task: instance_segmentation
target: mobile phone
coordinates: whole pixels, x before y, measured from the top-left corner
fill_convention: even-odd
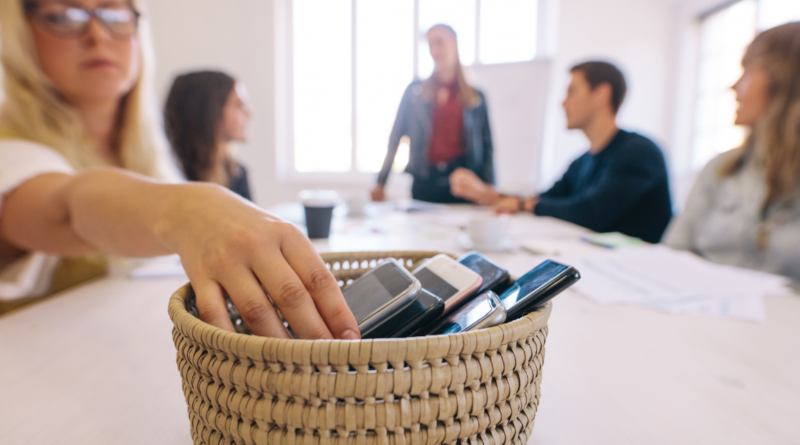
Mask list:
[[[343,294],[347,303],[358,323],[362,336],[369,333],[387,319],[413,302],[421,290],[420,282],[399,263],[393,259],[388,259],[380,265],[361,276],[343,290]]]
[[[580,273],[571,266],[561,264],[550,260],[546,260],[514,282],[510,288],[500,295],[500,300],[506,309],[508,319],[512,320],[533,311],[569,287],[580,279]]]
[[[472,251],[465,254],[458,259],[458,262],[479,274],[483,280],[482,286],[477,293],[483,293],[489,290],[495,291],[497,293],[501,290],[505,290],[503,287],[507,285],[510,278],[509,272],[481,253],[476,251]]]
[[[478,291],[482,283],[482,279],[480,275],[446,255],[440,254],[430,259],[412,273],[420,282],[423,288],[442,299],[445,305],[444,316],[464,302]]]
[[[447,316],[428,331],[427,335],[442,335],[451,334],[490,327],[503,323],[506,318],[506,311],[495,292],[489,291],[474,298]]]
[[[402,338],[408,336],[424,326],[428,325],[433,322],[441,316],[444,310],[444,301],[424,289],[423,288],[413,302],[386,319],[370,331],[366,333],[362,333],[362,338]]]

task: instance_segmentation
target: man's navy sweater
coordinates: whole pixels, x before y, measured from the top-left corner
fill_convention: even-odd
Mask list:
[[[597,154],[587,152],[574,161],[563,176],[550,190],[541,194],[534,210],[535,215],[556,217],[585,227],[597,232],[618,232],[654,243],[660,240],[672,216],[672,211],[666,166],[662,152],[652,141],[638,134],[620,130],[609,144]]]

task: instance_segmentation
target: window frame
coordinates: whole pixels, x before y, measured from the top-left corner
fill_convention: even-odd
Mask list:
[[[687,172],[694,174],[698,173],[708,161],[703,166],[697,167],[694,165],[697,154],[699,148],[696,142],[698,137],[704,129],[700,127],[698,120],[700,103],[703,96],[700,84],[704,59],[704,55],[702,49],[703,41],[702,32],[705,21],[711,18],[718,13],[726,10],[745,0],[727,0],[701,13],[696,17],[697,37],[694,50],[696,54],[695,64],[692,75],[693,89],[691,108],[691,114],[690,147],[685,158]],[[761,5],[763,0],[753,0],[755,4],[755,14],[753,18],[754,28],[756,35],[766,29],[761,27]],[[733,124],[724,128],[737,126]],[[729,149],[734,149],[738,147],[729,147]],[[716,156],[723,152],[713,155]]]
[[[294,142],[293,22],[293,0],[276,0],[274,4],[275,10],[274,30],[275,46],[275,109],[276,175],[279,182],[312,184],[321,183],[334,185],[365,184],[373,183],[378,173],[359,171],[357,167],[356,132],[357,121],[356,96],[356,64],[357,58],[355,34],[356,30],[356,0],[351,0],[352,72],[351,114],[353,118],[351,122],[352,145],[350,150],[351,162],[350,170],[345,172],[300,172],[296,170],[294,160]],[[482,66],[524,63],[549,58],[553,51],[548,25],[550,15],[554,11],[556,0],[537,0],[536,35],[536,52],[533,59],[503,64],[484,64],[480,62],[480,2],[492,0],[476,0],[475,62],[464,68],[473,68]],[[425,37],[419,30],[419,0],[413,0],[413,67],[414,79],[418,78],[420,40]]]

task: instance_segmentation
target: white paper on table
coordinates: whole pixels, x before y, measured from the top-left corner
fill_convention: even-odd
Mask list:
[[[592,256],[598,254],[606,254],[611,250],[609,249],[590,244],[574,237],[570,238],[551,238],[538,237],[524,239],[521,243],[522,248],[536,255],[553,256],[564,256],[571,257],[576,256],[581,257]]]
[[[672,313],[691,313],[758,321],[764,321],[764,296],[790,293],[788,278],[746,269],[712,263],[688,252],[677,251],[661,245],[613,250],[607,254],[575,259],[572,263],[582,274],[582,278],[575,286],[576,291],[599,303],[610,304],[630,304],[644,306]]]
[[[178,255],[170,255],[158,257],[150,258],[146,260],[140,265],[132,269],[130,273],[130,278],[136,280],[174,278],[182,278],[187,277]]]
[[[428,212],[449,210],[446,205],[410,199],[400,199],[402,200],[393,201],[392,204],[397,211],[414,212]]]

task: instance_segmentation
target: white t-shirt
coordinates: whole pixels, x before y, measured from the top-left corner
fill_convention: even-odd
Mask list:
[[[3,199],[7,194],[26,181],[45,173],[75,173],[74,169],[64,157],[54,150],[40,144],[23,140],[0,140],[0,215],[2,211]],[[59,257],[38,252],[32,252],[0,269],[0,299],[5,301],[44,295],[49,289]]]

